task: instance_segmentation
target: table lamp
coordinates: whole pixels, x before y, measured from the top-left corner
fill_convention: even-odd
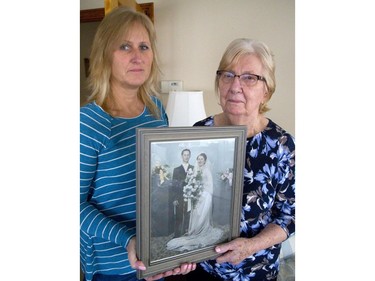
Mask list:
[[[169,127],[177,127],[192,126],[196,122],[201,120],[207,117],[205,110],[203,99],[203,91],[170,91],[168,100],[166,110],[169,120]]]

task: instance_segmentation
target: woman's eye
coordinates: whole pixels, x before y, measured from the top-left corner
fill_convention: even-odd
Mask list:
[[[127,51],[131,49],[131,46],[128,44],[123,44],[120,46],[120,50],[124,50]]]
[[[145,45],[141,45],[140,48],[142,51],[149,50],[149,46]]]
[[[254,76],[250,75],[245,75],[244,78],[244,80],[252,81],[256,80]]]

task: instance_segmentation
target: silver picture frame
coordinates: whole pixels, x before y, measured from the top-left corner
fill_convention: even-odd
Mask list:
[[[247,131],[245,126],[228,126],[226,127],[177,127],[155,128],[138,128],[136,134],[136,159],[137,163],[136,184],[136,249],[138,259],[144,262],[146,270],[137,270],[137,278],[141,279],[150,276],[175,268],[186,262],[198,262],[209,259],[213,259],[218,256],[214,249],[216,245],[230,241],[239,236],[241,205],[243,194],[243,177]],[[198,169],[190,169],[186,178],[183,182],[179,182],[173,178],[174,169],[180,165],[182,150],[189,149],[192,166],[197,166],[198,156],[202,158],[202,152],[206,157],[205,166],[211,175],[212,191],[207,202],[201,190],[197,196],[190,191],[197,190],[206,183],[199,175]],[[212,229],[210,237],[198,234],[193,234],[193,222],[197,221],[198,201],[200,205],[206,204],[213,209],[200,219],[211,217],[210,221],[204,222]],[[213,240],[213,233],[217,233],[217,240]],[[180,216],[176,210],[185,210]],[[177,233],[176,229],[182,229],[181,235]],[[184,198],[178,202],[177,198]],[[184,232],[182,224],[186,227]]]

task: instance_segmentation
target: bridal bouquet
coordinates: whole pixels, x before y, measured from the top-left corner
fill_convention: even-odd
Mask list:
[[[198,170],[196,174],[195,175],[192,169],[188,169],[187,176],[185,180],[186,185],[183,188],[183,193],[184,201],[188,203],[188,207],[187,209],[189,212],[193,206],[194,208],[203,190],[202,177],[202,172]]]

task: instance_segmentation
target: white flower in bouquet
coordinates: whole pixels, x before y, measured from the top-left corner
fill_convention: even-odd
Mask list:
[[[192,169],[188,169],[187,176],[185,182],[187,183],[183,188],[183,196],[185,202],[189,202],[189,199],[192,204],[194,208],[203,190],[202,177],[202,172],[198,170],[196,174],[193,173]]]

